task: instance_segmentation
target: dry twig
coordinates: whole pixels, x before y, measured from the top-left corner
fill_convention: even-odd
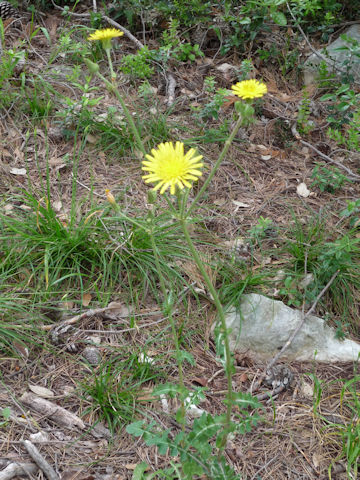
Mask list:
[[[102,14],[102,18],[111,25],[116,28],[120,30],[140,49],[144,47],[144,46],[135,36],[131,34],[131,32],[121,25],[106,15]],[[66,14],[71,16],[79,18],[86,18],[90,19],[90,14],[86,13],[82,14],[78,14],[67,10]],[[64,12],[63,8],[55,4],[53,0],[51,0],[54,7],[55,8]]]
[[[86,428],[84,423],[78,416],[71,412],[61,407],[54,403],[39,397],[34,394],[29,392],[26,392],[21,396],[20,401],[28,407],[46,417],[57,424],[70,429],[74,429],[75,426],[83,430]]]
[[[22,476],[28,476],[35,475],[38,469],[37,465],[30,463],[17,463],[9,463],[4,469],[0,471],[0,480],[10,480],[15,477]]]
[[[360,175],[357,174],[353,172],[348,168],[341,163],[335,160],[334,160],[325,154],[309,143],[301,139],[299,139],[300,143],[312,149],[313,150],[320,156],[329,162],[334,164],[348,173],[351,178],[352,176],[351,180],[356,181],[360,181]]]
[[[60,478],[55,471],[40,453],[38,449],[28,440],[21,442],[25,448],[34,461],[43,472],[48,479],[49,480],[60,480]]]
[[[167,85],[167,95],[168,93],[167,105],[168,107],[172,106],[175,100],[175,95],[176,81],[172,74],[168,74],[167,77],[168,82]]]

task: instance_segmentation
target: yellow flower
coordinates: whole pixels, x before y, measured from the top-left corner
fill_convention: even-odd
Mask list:
[[[156,149],[151,150],[152,155],[146,155],[147,161],[142,161],[142,170],[150,172],[142,177],[146,183],[157,183],[153,190],[159,190],[162,195],[170,186],[170,194],[175,194],[176,188],[183,189],[184,187],[191,188],[192,184],[188,181],[195,181],[203,174],[199,169],[204,165],[199,161],[203,158],[202,155],[196,155],[196,151],[192,147],[185,155],[184,150],[184,144],[178,140],[174,146],[173,142],[168,142],[159,144]]]
[[[265,84],[258,81],[254,79],[250,80],[239,82],[231,87],[235,95],[243,99],[250,99],[259,98],[263,96],[263,95],[267,93],[267,88]]]
[[[97,30],[93,33],[89,35],[88,39],[89,41],[93,41],[100,40],[100,41],[107,40],[111,40],[112,38],[119,37],[123,36],[124,34],[122,31],[114,28],[108,28],[104,29],[99,29]]]

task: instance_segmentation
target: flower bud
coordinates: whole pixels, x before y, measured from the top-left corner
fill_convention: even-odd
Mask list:
[[[116,201],[113,195],[109,189],[106,189],[105,192],[107,200],[111,205],[116,206]]]
[[[90,72],[90,73],[95,74],[99,71],[99,66],[98,64],[93,62],[87,58],[85,57],[83,57],[83,60],[86,65],[88,68]]]
[[[157,197],[157,193],[152,189],[148,191],[147,198],[148,203],[153,205],[154,204],[156,203]]]

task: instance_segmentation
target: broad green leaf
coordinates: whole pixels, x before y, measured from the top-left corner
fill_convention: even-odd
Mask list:
[[[132,476],[132,480],[144,480],[144,473],[148,467],[148,464],[145,462],[141,462],[140,464],[136,465]]]
[[[283,13],[278,11],[273,11],[275,12],[271,12],[271,17],[275,23],[281,26],[285,26],[287,25],[287,21],[286,17]]]

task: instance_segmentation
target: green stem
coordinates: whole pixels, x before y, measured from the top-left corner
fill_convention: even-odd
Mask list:
[[[194,245],[188,230],[186,218],[181,218],[180,222],[183,232],[191,253],[205,281],[217,309],[220,320],[222,333],[224,334],[225,357],[226,355],[225,364],[225,371],[227,379],[227,385],[228,389],[227,394],[227,406],[226,415],[225,430],[229,429],[231,422],[231,414],[233,393],[232,386],[232,365],[230,347],[227,332],[224,310],[214,286],[204,267],[203,263]],[[227,435],[225,435],[222,447],[225,447]]]
[[[113,67],[111,57],[111,48],[106,48],[105,50],[107,57],[110,70],[111,78],[113,81],[116,77],[116,75],[113,69]]]
[[[205,181],[203,185],[195,197],[187,212],[187,217],[191,213],[196,206],[200,198],[206,190],[208,186],[219,167],[226,155],[242,123],[242,118],[240,115],[238,119],[233,129],[233,130],[228,138],[225,142],[223,149],[220,154],[216,162],[209,175]]]
[[[166,307],[164,313],[168,317],[171,327],[174,342],[176,357],[177,364],[179,373],[179,383],[181,390],[180,400],[181,420],[182,428],[185,429],[185,415],[184,392],[186,391],[184,383],[184,379],[181,355],[178,338],[178,336],[172,310],[172,305],[167,304],[167,300],[169,296],[166,290],[165,281],[162,272],[157,248],[153,233],[151,230],[150,235],[152,248],[154,255],[155,264],[157,272],[159,277],[160,285]]]
[[[97,76],[103,81],[109,90],[114,93],[122,107],[124,114],[133,133],[137,144],[139,149],[140,149],[144,156],[147,154],[143,143],[140,137],[138,130],[130,113],[125,103],[116,86],[110,82],[99,72],[97,72]]]

